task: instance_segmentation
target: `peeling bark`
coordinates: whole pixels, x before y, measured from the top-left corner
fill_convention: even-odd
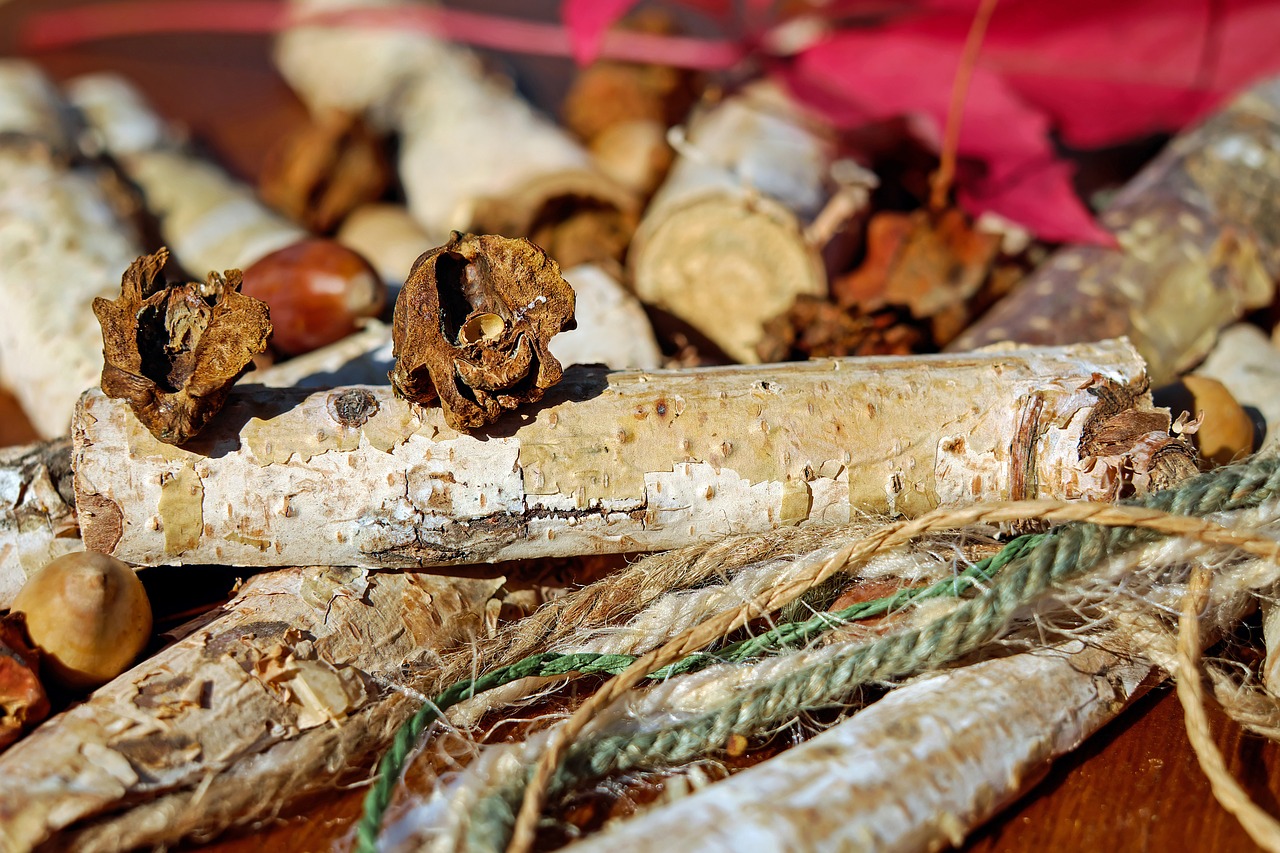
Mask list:
[[[63,438],[46,443],[13,448],[0,449],[0,609],[8,608],[27,577],[54,559],[67,553],[83,550],[75,513],[71,465],[71,441]]]
[[[427,663],[445,647],[464,641],[481,628],[484,607],[502,581],[451,579],[410,573],[374,576],[361,571],[313,567],[282,570],[251,579],[232,603],[195,624],[181,640],[94,693],[89,700],[51,720],[0,756],[0,848],[25,851],[42,844],[49,848],[105,851],[166,845],[184,838],[206,839],[228,827],[271,817],[307,791],[333,788],[345,773],[365,771],[373,754],[385,747],[399,722],[417,707],[417,700],[386,686],[400,680],[403,665]]]
[[[818,215],[828,195],[827,172],[834,155],[834,146],[778,87],[763,82],[691,118],[678,161],[645,212],[628,255],[635,291],[642,301],[670,312],[696,328],[736,361],[755,363],[765,321],[786,311],[800,294],[825,295],[828,284],[819,250],[805,239],[804,226]]]
[[[99,169],[69,164],[73,146],[67,118],[68,109],[50,82],[32,65],[15,60],[0,61],[0,249],[0,300],[5,314],[0,326],[0,375],[42,437],[49,438],[67,434],[76,399],[84,389],[97,384],[102,367],[102,340],[90,306],[95,297],[115,294],[121,275],[141,249],[132,228],[116,214],[102,185]]]
[[[1272,300],[1280,268],[1280,122],[1280,80],[1273,80],[1248,92],[1200,126],[1182,134],[1119,193],[1100,219],[1115,235],[1120,247],[1077,246],[1061,249],[946,349],[958,351],[1007,340],[1050,346],[1127,335],[1147,361],[1153,383],[1161,386],[1200,361],[1212,346],[1219,329]]]
[[[239,389],[199,439],[180,449],[151,438],[124,405],[92,391],[81,400],[75,433],[77,498],[87,546],[139,564],[422,566],[671,548],[719,535],[810,522],[845,522],[856,512],[920,513],[941,504],[1039,497],[1101,499],[1170,482],[1194,470],[1185,441],[1169,437],[1169,413],[1151,406],[1140,361],[1126,341],[1068,348],[909,358],[836,359],[765,367],[609,373],[599,368],[572,368],[535,411],[510,414],[474,436],[449,430],[438,407],[414,411],[386,388],[356,387],[326,391]]]

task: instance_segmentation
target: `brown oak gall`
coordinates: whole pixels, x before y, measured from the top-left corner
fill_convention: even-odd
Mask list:
[[[563,369],[547,348],[554,334],[575,328],[573,289],[561,276],[559,266],[542,249],[525,239],[454,234],[448,243],[419,257],[396,303],[393,326],[395,366],[389,378],[397,394],[420,405],[439,397],[447,424],[458,430],[472,430],[493,422],[502,412],[541,398],[545,389],[559,381]]]

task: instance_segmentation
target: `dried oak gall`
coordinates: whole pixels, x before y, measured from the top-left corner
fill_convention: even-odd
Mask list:
[[[395,367],[389,377],[396,394],[421,405],[439,397],[447,423],[457,430],[471,430],[493,422],[504,411],[541,398],[544,390],[562,378],[561,364],[549,353],[548,342],[558,332],[575,328],[573,288],[561,277],[559,266],[544,251],[526,239],[454,234],[448,243],[419,257],[396,303],[393,326]]]
[[[271,342],[273,348],[284,355],[298,355],[332,343],[356,331],[359,320],[379,315],[386,303],[386,285],[364,257],[329,239],[304,240],[267,255],[248,267],[243,274],[243,292],[269,306],[274,333]]]
[[[255,355],[264,352],[272,329],[267,305],[240,292],[241,276],[237,269],[221,275],[211,272],[205,282],[166,285],[160,273],[169,256],[164,249],[137,259],[123,275],[120,298],[113,300],[97,297],[92,306],[102,328],[105,360],[101,383],[104,394],[127,400],[138,418],[158,440],[178,446],[197,434],[220,409],[236,380],[247,371]]]
[[[91,552],[76,552],[55,559],[30,577],[13,601],[13,611],[24,613],[29,637],[42,654],[42,664],[54,679],[72,688],[89,688],[102,684],[124,671],[143,649],[151,636],[152,612],[144,588],[132,569],[118,559]]]

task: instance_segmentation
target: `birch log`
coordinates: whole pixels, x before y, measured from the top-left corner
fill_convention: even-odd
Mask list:
[[[410,211],[429,233],[457,230],[531,237],[565,267],[621,255],[639,210],[633,194],[598,170],[584,146],[514,93],[511,82],[486,72],[473,54],[425,33],[384,30],[363,33],[359,28],[300,24],[283,32],[276,46],[276,63],[283,76],[313,110],[336,109],[360,113],[400,136],[399,171]],[[300,18],[312,12],[412,9],[420,4],[383,0],[296,0],[291,6]]]
[[[181,265],[200,281],[208,272],[247,267],[265,255],[306,238],[308,233],[260,203],[251,187],[239,181],[211,162],[198,157],[186,150],[133,86],[122,78],[111,74],[92,74],[70,81],[65,88],[71,101],[80,109],[101,147],[116,160],[145,197],[148,209],[156,216],[163,239]]]
[[[34,66],[17,60],[0,60],[0,241],[0,300],[5,314],[0,326],[0,375],[42,437],[66,435],[77,396],[97,382],[102,366],[102,339],[91,308],[93,298],[117,293],[121,275],[141,249],[135,232],[114,210],[94,168],[70,164],[74,146],[68,108],[54,87]]]
[[[71,467],[71,442],[64,438],[37,445],[0,449],[0,609],[7,609],[28,577],[53,559],[71,551],[83,550],[75,514]]]
[[[409,573],[374,576],[361,571],[313,567],[282,570],[251,579],[232,603],[176,643],[95,692],[90,699],[53,719],[0,756],[0,850],[67,849],[102,851],[164,846],[185,838],[207,838],[225,828],[271,817],[304,792],[333,788],[344,772],[367,767],[372,754],[384,748],[400,721],[417,707],[417,700],[387,687],[400,679],[403,665],[429,663],[441,649],[466,640],[481,624],[483,608],[502,580],[464,580]]]
[[[665,851],[676,837],[684,849],[704,851],[776,850],[833,850],[905,853],[960,845],[969,831],[1018,797],[1046,771],[1051,760],[1074,749],[1126,706],[1152,669],[1146,664],[1076,642],[994,660],[922,678],[899,688],[836,727],[777,756],[675,802],[620,823],[568,848],[578,853]]]
[[[676,164],[648,207],[627,256],[635,289],[642,301],[670,312],[694,327],[734,359],[748,364],[760,361],[756,351],[765,321],[787,310],[798,294],[826,295],[827,281],[819,249],[804,238],[804,226],[818,215],[827,197],[828,171],[835,153],[832,141],[774,83],[756,83],[738,95],[695,116],[690,122]]]
[[[1186,443],[1168,436],[1169,414],[1150,405],[1140,360],[1126,341],[1069,348],[910,358],[837,359],[759,367],[609,373],[599,368],[572,368],[534,411],[512,414],[477,435],[452,432],[436,407],[415,411],[385,388],[353,387],[326,391],[241,389],[197,439],[181,449],[155,441],[124,404],[92,390],[81,400],[74,434],[77,502],[86,546],[139,564],[344,565],[403,567],[671,548],[730,532],[764,530],[808,521],[847,522],[853,512],[919,513],[935,506],[987,499],[1113,497],[1121,487],[1145,489],[1189,472]]]
[[[1182,134],[1116,196],[1100,219],[1116,236],[1119,247],[1077,246],[1061,249],[946,349],[960,351],[1004,340],[1050,345],[1127,335],[1147,361],[1154,385],[1162,385],[1200,361],[1210,349],[1220,329],[1272,300],[1280,270],[1280,234],[1275,199],[1280,197],[1280,78],[1254,88],[1200,126]]]

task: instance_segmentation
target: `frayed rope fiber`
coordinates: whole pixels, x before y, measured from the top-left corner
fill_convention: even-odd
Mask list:
[[[636,655],[587,652],[563,653],[548,652],[529,656],[510,665],[498,667],[476,678],[459,681],[437,695],[402,725],[378,767],[376,780],[365,799],[363,816],[357,827],[357,850],[366,853],[376,850],[376,838],[383,817],[408,757],[427,728],[453,706],[482,693],[528,677],[551,677],[567,675],[619,674],[636,661]],[[989,580],[1003,567],[1043,538],[1043,533],[1020,536],[996,554],[978,562],[956,575],[924,588],[903,590],[882,598],[858,602],[840,610],[782,624],[713,653],[696,653],[649,675],[654,681],[694,671],[715,663],[736,662],[799,647],[848,622],[880,616],[932,598],[961,596],[976,583]]]
[[[1130,524],[1134,527],[1079,523],[1065,524],[1010,564],[986,591],[924,627],[900,632],[855,647],[822,663],[797,669],[770,685],[745,691],[717,708],[678,725],[646,731],[580,737],[579,731],[594,709],[616,695],[607,684],[561,727],[558,753],[551,747],[528,781],[510,785],[477,803],[467,836],[469,850],[524,849],[530,839],[529,814],[537,815],[542,797],[615,772],[678,765],[722,747],[732,735],[752,736],[807,712],[844,703],[862,685],[906,677],[946,665],[997,638],[1015,612],[1059,586],[1087,575],[1107,558],[1158,538],[1162,533],[1144,528],[1163,525],[1165,533],[1198,533],[1203,539],[1231,543],[1231,531],[1212,525],[1176,522],[1210,514],[1253,508],[1280,495],[1280,461],[1270,457],[1227,467],[1189,479],[1176,487],[1128,503],[1130,520],[1107,519],[1107,525]],[[1241,534],[1234,544],[1274,557],[1277,543]],[[1102,522],[1111,506],[1074,504],[1081,518],[1093,512]],[[972,521],[995,520],[1001,515],[972,508]],[[1144,520],[1133,509],[1150,509],[1164,517]],[[956,518],[965,517],[965,509],[949,513]],[[523,800],[518,819],[513,808]],[[615,681],[626,683],[626,674]]]
[[[551,794],[613,772],[679,764],[723,746],[731,736],[756,734],[807,711],[842,703],[863,684],[905,677],[947,664],[998,637],[1014,612],[1061,584],[1080,578],[1112,555],[1157,538],[1161,533],[1145,529],[1074,523],[1057,528],[1053,535],[1017,540],[1000,553],[1008,564],[987,590],[931,624],[859,645],[817,664],[795,670],[772,684],[745,692],[719,707],[679,725],[646,731],[586,736],[569,743],[547,786]],[[407,756],[423,731],[447,706],[525,675],[560,675],[571,671],[613,673],[633,667],[631,655],[536,655],[473,680],[453,685],[405,724],[379,768],[378,777],[366,800],[366,813],[358,829],[358,850],[375,850],[378,826]],[[1221,469],[1128,504],[1176,516],[1199,516],[1254,507],[1280,494],[1280,461],[1268,458]],[[471,816],[467,846],[474,850],[501,850],[509,843],[515,823],[514,809],[526,791],[527,777],[482,799]],[[788,645],[782,642],[751,650],[757,654]],[[708,663],[725,658],[700,653],[693,656]],[[1109,524],[1139,523],[1141,519],[1113,520]],[[696,668],[685,659],[675,666]]]

